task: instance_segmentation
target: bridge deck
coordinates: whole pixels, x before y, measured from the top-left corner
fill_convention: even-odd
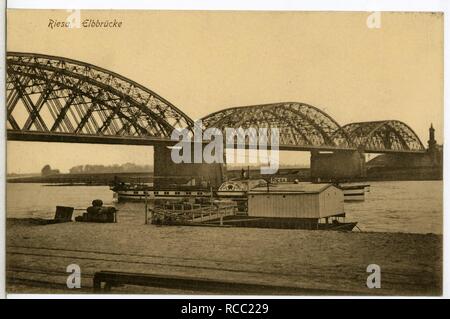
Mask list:
[[[65,133],[53,133],[33,131],[25,131],[7,130],[7,139],[11,141],[25,141],[48,142],[73,143],[104,144],[139,145],[146,145],[150,146],[159,145],[175,145],[177,142],[167,138],[145,136],[139,137],[120,136],[98,135],[85,135]],[[322,151],[356,151],[358,148],[346,148],[323,145],[279,145],[278,149],[282,151],[311,151],[315,150]],[[366,153],[425,153],[427,150],[414,150],[364,149],[362,151]],[[270,144],[267,149],[271,149]],[[250,147],[247,144],[245,148]]]

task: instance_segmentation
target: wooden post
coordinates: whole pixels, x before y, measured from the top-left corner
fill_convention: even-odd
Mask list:
[[[145,223],[147,226],[148,222],[148,210],[147,195],[147,191],[144,191],[145,197]]]
[[[213,207],[213,193],[212,186],[210,186],[210,207],[211,211]]]

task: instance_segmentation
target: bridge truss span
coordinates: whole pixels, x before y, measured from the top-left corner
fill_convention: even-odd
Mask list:
[[[400,121],[394,120],[387,120],[385,121],[376,121],[351,123],[343,126],[342,129],[351,138],[355,145],[366,152],[380,153],[391,152],[424,152],[425,148],[421,141],[414,131],[406,124]]]
[[[244,129],[253,128],[266,128],[270,130],[272,128],[277,128],[279,132],[279,139],[280,149],[306,150],[311,149],[352,149],[353,145],[346,132],[342,130],[338,123],[328,115],[316,107],[304,103],[290,102],[280,103],[248,106],[229,108],[211,114],[203,118],[202,122],[205,128],[217,128],[224,132],[226,128],[240,128]]]
[[[34,136],[36,140],[58,139],[71,142],[70,137],[75,141],[89,140],[93,137],[114,138],[169,139],[173,129],[191,128],[194,122],[179,109],[152,91],[135,82],[115,73],[87,63],[65,58],[38,54],[10,52],[7,55],[7,75],[6,88],[7,122],[8,136],[16,134],[18,140],[22,134],[24,139]]]
[[[7,52],[6,100],[7,114],[7,139],[12,140],[146,145],[165,144],[173,144],[171,137],[173,130],[187,129],[194,133],[194,121],[172,104],[151,90],[121,75],[91,64],[67,58],[33,53]],[[357,151],[378,153],[397,152],[422,153],[426,150],[415,132],[406,124],[397,120],[353,123],[341,126],[330,116],[318,108],[309,104],[296,102],[283,102],[228,108],[202,117],[203,129],[216,128],[225,133],[227,128],[235,129],[243,128],[237,131],[245,141],[249,141],[248,129],[269,129],[276,128],[279,133],[279,149],[311,151],[315,150],[346,151]],[[271,136],[268,140],[270,146]]]

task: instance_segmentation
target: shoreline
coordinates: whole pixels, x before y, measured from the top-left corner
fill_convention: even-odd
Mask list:
[[[375,231],[371,230],[367,231],[357,230],[356,226],[352,231],[343,231],[314,229],[312,230],[304,229],[300,229],[260,227],[246,227],[229,225],[221,226],[207,224],[201,225],[153,225],[148,224],[148,226],[157,227],[196,227],[219,228],[217,227],[226,228],[232,228],[255,229],[264,229],[281,231],[285,230],[298,231],[329,232],[350,233],[379,234],[396,234],[413,235],[434,236],[443,237],[443,234],[430,232],[425,233],[415,232],[389,231]],[[38,226],[46,226],[51,224],[43,222],[50,220],[50,218],[30,217],[7,217],[6,220],[7,226],[9,222],[12,225],[6,227],[13,227],[19,225],[27,227]],[[89,224],[100,224],[102,223],[89,222]],[[80,223],[73,220],[68,223]]]

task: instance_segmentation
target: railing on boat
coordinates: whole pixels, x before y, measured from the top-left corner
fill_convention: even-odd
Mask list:
[[[187,203],[172,203],[166,204],[156,207],[151,210],[151,219],[152,223],[168,224],[189,223],[200,223],[211,220],[217,219],[221,219],[226,216],[235,215],[237,211],[237,204],[228,202],[224,204],[217,203],[205,206],[206,205]]]

